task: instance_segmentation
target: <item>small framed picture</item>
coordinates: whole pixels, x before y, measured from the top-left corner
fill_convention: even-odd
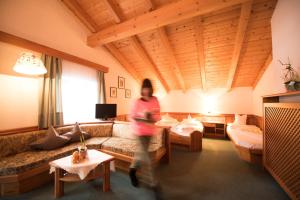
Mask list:
[[[125,98],[131,98],[131,90],[127,89],[125,91]]]
[[[117,88],[115,87],[110,87],[110,97],[115,98],[117,98]]]
[[[125,78],[124,77],[120,77],[119,75],[118,80],[118,88],[121,89],[125,89]]]

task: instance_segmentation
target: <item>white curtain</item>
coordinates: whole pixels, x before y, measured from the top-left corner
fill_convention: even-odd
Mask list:
[[[62,64],[63,68],[62,73],[62,98],[64,117],[64,123],[67,124],[78,122],[89,122],[96,121],[95,116],[95,104],[99,102],[99,75],[98,71],[91,68],[70,62],[64,60]]]

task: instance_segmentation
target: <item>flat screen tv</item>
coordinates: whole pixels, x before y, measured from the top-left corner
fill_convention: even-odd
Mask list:
[[[98,119],[102,119],[106,120],[110,118],[114,118],[116,117],[117,105],[118,104],[96,104],[95,118]]]

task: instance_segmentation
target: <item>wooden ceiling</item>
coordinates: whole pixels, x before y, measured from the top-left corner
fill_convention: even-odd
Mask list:
[[[194,89],[227,88],[249,86],[255,87],[266,67],[272,59],[271,26],[270,21],[277,1],[275,0],[152,0],[61,0],[79,19],[92,33],[87,39],[87,45],[94,47],[103,44],[121,64],[136,80],[140,81],[144,78],[151,78],[157,88],[163,88],[167,91],[175,89],[187,90]]]

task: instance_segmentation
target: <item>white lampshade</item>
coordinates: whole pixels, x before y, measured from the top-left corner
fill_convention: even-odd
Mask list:
[[[15,71],[19,73],[31,75],[38,75],[47,73],[47,71],[43,63],[40,58],[36,57],[34,54],[25,52],[27,53],[22,53],[20,57],[18,58],[16,63],[13,68],[14,70]]]

